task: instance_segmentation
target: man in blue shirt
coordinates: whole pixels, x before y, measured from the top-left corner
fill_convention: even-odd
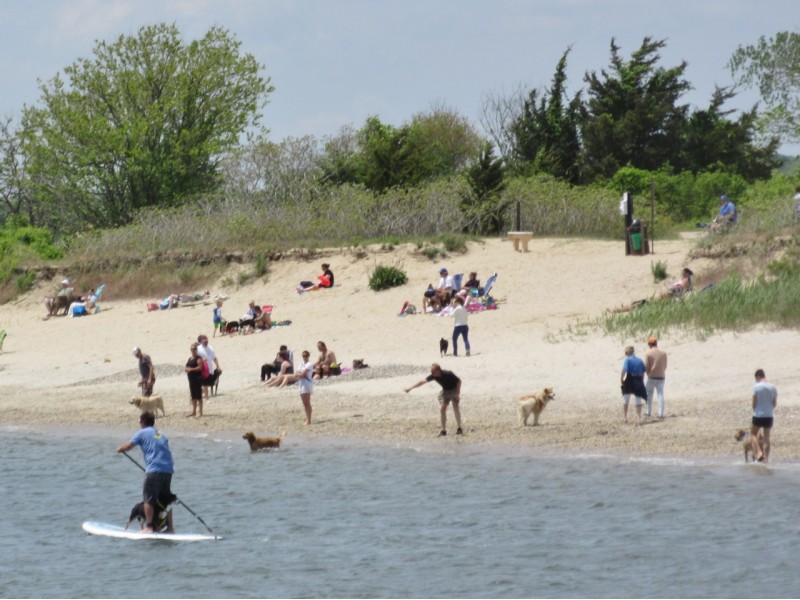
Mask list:
[[[727,226],[736,224],[738,217],[735,204],[727,198],[729,197],[723,194],[720,198],[720,207],[718,216],[715,219],[710,229],[712,232],[716,232]]]
[[[143,497],[145,517],[145,526],[142,533],[151,533],[155,530],[153,524],[156,507],[159,499],[171,495],[170,487],[172,475],[174,471],[172,455],[168,445],[168,438],[155,428],[155,414],[149,411],[141,414],[139,423],[141,428],[130,441],[122,445],[116,451],[120,453],[126,452],[137,446],[141,447],[146,465],[143,489]],[[167,533],[174,533],[171,509],[167,516]]]
[[[642,406],[647,398],[647,393],[644,381],[644,376],[646,369],[644,361],[635,355],[634,346],[628,346],[625,350],[626,357],[624,361],[620,377],[623,400],[623,421],[628,422],[628,408],[630,396],[634,394],[637,417],[637,425],[641,425]]]

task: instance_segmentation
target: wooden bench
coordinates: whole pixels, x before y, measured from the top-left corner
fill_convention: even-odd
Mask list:
[[[520,231],[507,232],[508,239],[513,242],[514,250],[517,251],[528,252],[528,242],[532,239],[533,235],[532,232]],[[520,243],[522,248],[520,250]]]

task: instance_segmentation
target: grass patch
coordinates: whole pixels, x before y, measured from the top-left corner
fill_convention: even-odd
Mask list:
[[[668,277],[668,275],[665,261],[657,261],[654,263],[651,262],[651,270],[655,284],[664,280]]]
[[[400,263],[394,266],[376,265],[371,274],[369,280],[369,287],[374,291],[379,291],[403,285],[408,282],[407,274],[400,267]]]
[[[672,329],[690,333],[702,338],[717,332],[729,331],[740,332],[762,325],[778,328],[796,328],[800,326],[800,303],[796,302],[800,296],[800,275],[794,274],[783,278],[769,279],[763,276],[748,281],[738,275],[733,275],[703,291],[696,291],[683,298],[649,302],[627,313],[610,314],[593,322],[607,333],[621,337],[642,337],[653,334],[660,335]]]

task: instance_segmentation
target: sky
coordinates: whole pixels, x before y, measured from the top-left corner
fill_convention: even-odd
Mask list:
[[[0,0],[2,31],[0,38],[0,117],[18,117],[23,106],[39,103],[39,81],[47,81],[80,58],[91,58],[96,40],[113,41],[121,35],[135,35],[142,26],[163,22],[175,23],[186,41],[202,37],[214,25],[225,27],[242,43],[241,51],[254,55],[275,87],[262,118],[273,140],[310,135],[320,138],[336,134],[344,124],[360,128],[369,116],[378,116],[382,122],[400,126],[415,115],[443,106],[458,112],[480,129],[479,118],[487,95],[509,95],[516,89],[548,88],[560,56],[571,46],[567,71],[570,96],[584,87],[584,74],[609,69],[611,39],[615,39],[623,58],[628,59],[646,37],[666,41],[659,65],[669,68],[687,61],[686,78],[694,87],[682,100],[696,108],[706,108],[715,87],[734,83],[726,64],[737,47],[756,43],[760,37],[800,29],[800,2],[793,0],[161,0]],[[748,110],[759,100],[756,91],[743,89],[727,108]],[[800,155],[800,146],[783,146],[782,152]]]

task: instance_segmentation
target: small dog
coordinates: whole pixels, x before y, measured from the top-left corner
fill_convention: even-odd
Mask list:
[[[160,532],[167,528],[167,514],[170,509],[170,505],[178,500],[177,496],[171,493],[168,497],[158,500],[156,508],[157,512],[154,516],[154,532]],[[127,522],[124,527],[126,531],[131,523],[135,520],[139,521],[140,529],[144,529],[145,521],[144,502],[138,502],[132,509]]]
[[[533,426],[537,426],[541,414],[549,402],[555,399],[555,394],[553,388],[545,388],[540,392],[523,396],[517,400],[517,409],[520,425],[526,426],[529,416],[533,413]]]
[[[364,359],[354,359],[352,365],[353,365],[353,369],[360,369],[367,368],[370,366],[369,365],[365,363]]]
[[[262,449],[279,448],[282,440],[285,436],[287,432],[283,431],[279,437],[256,437],[253,432],[246,432],[242,437],[248,442],[252,453]]]
[[[747,464],[748,460],[749,453],[753,455],[753,462],[755,462],[755,458],[752,438],[749,432],[743,429],[739,429],[735,435],[735,440],[741,442],[742,442],[745,460]],[[763,435],[759,431],[758,441],[759,439],[759,444],[763,444]]]
[[[135,396],[130,400],[129,404],[136,406],[142,413],[150,411],[156,414],[158,409],[162,411],[162,416],[165,416],[164,404],[162,396],[158,395],[154,395],[149,397]]]
[[[441,338],[439,343],[440,355],[440,356],[444,356],[446,355],[448,350],[449,344],[448,340],[444,338]]]

